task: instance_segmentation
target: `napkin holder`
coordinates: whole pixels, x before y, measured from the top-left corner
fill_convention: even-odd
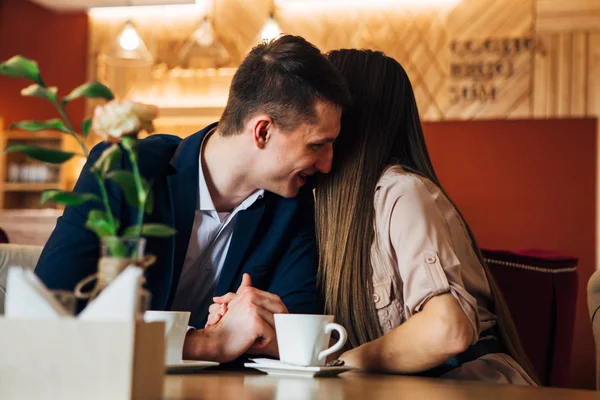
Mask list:
[[[27,309],[26,305],[15,304],[15,299],[23,300],[23,290],[14,290],[11,298],[11,288],[23,287],[32,304],[52,296],[38,279],[24,271],[12,267],[9,273],[6,308],[7,315],[0,318],[0,399],[18,398],[23,399],[35,398],[54,399],[147,399],[162,398],[164,379],[164,322],[147,323],[134,317],[140,300],[138,295],[142,271],[130,266],[77,317],[67,316],[54,304],[50,305],[56,312],[45,310],[36,316],[36,311],[44,308]]]

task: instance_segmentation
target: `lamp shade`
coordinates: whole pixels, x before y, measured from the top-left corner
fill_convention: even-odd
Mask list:
[[[114,58],[143,61],[148,62],[153,62],[153,58],[142,38],[140,36],[135,26],[131,20],[127,20],[117,35],[108,56]]]
[[[224,45],[223,45],[215,31],[213,24],[209,18],[205,18],[200,25],[184,43],[179,52],[179,61],[181,66],[185,68],[218,68],[227,65],[231,60],[231,56]]]

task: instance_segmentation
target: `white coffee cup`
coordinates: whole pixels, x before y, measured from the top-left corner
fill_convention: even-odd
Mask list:
[[[279,353],[281,361],[298,365],[307,366],[321,366],[325,365],[327,356],[340,350],[344,345],[347,339],[347,333],[344,327],[334,322],[334,316],[328,315],[286,314],[274,314]],[[336,344],[328,348],[332,330],[338,331],[340,337]]]
[[[183,347],[191,312],[169,311],[146,311],[144,314],[144,322],[153,322],[160,321],[165,322],[165,363],[169,365],[179,363],[182,358]]]

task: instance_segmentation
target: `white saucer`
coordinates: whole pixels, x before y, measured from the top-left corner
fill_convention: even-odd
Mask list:
[[[346,366],[336,366],[332,367],[320,366],[300,366],[282,362],[278,360],[264,359],[252,359],[253,363],[245,363],[244,366],[250,368],[256,369],[269,375],[303,377],[329,377],[336,376],[347,371],[354,370],[356,367]]]
[[[201,370],[210,367],[218,366],[219,362],[208,361],[192,360],[182,360],[175,364],[169,364],[165,365],[166,371],[167,373],[190,372]]]

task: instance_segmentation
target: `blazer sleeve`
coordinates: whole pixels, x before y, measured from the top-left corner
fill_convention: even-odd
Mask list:
[[[40,256],[35,272],[46,286],[51,289],[60,289],[72,291],[78,282],[87,276],[96,272],[97,264],[100,254],[100,239],[91,231],[84,227],[89,213],[93,209],[105,210],[103,204],[97,201],[89,201],[77,206],[66,206],[62,216],[58,218],[56,225]],[[73,191],[79,193],[92,193],[101,198],[98,183],[90,168],[95,162],[105,149],[109,147],[109,143],[100,143],[91,150],[88,160],[84,166]],[[110,206],[116,219],[121,219],[121,193],[114,183],[106,182]]]
[[[323,309],[319,302],[317,293],[316,282],[318,259],[315,231],[315,217],[314,198],[311,190],[305,190],[301,194],[299,199],[300,203],[298,211],[291,226],[294,230],[289,246],[284,253],[276,269],[268,289],[269,292],[279,295],[290,313],[321,314]]]

